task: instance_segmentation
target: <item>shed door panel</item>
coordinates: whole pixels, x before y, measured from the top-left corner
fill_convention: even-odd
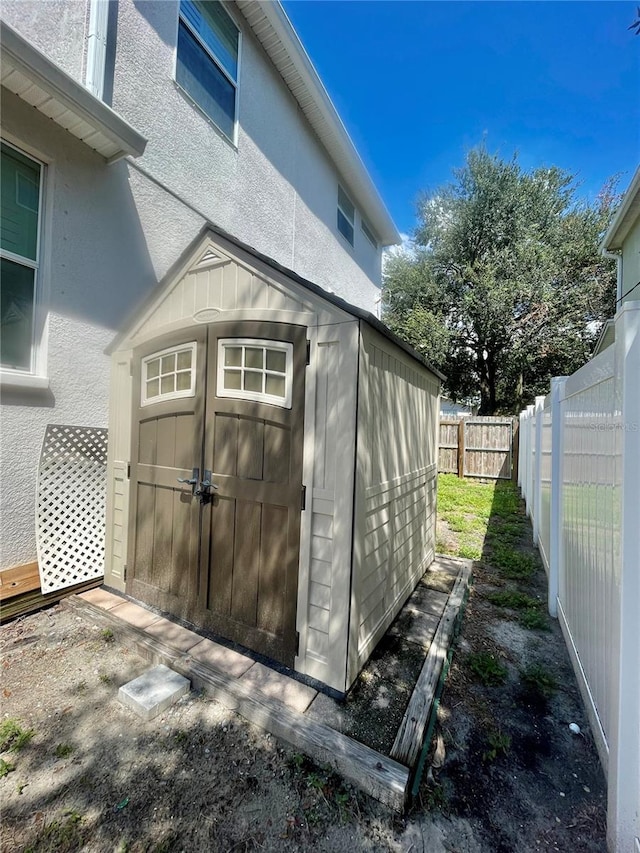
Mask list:
[[[204,427],[204,399],[206,359],[206,334],[204,328],[157,339],[136,352],[134,358],[134,405],[132,447],[130,524],[132,528],[127,589],[129,594],[182,618],[188,618],[189,606],[196,596],[198,578],[200,509],[188,485],[179,484],[178,479],[189,479],[201,458]]]
[[[132,449],[132,491],[128,594],[291,666],[295,655],[295,631],[301,507],[306,329],[282,324],[242,322],[199,327],[159,339],[135,353],[135,396]],[[189,486],[177,481],[190,478],[195,467],[203,480],[207,470],[218,487],[212,500],[202,505]],[[225,380],[218,356],[221,341],[231,343],[230,361],[246,358],[246,366],[232,364]],[[192,344],[192,385],[186,371],[187,356],[171,358]],[[244,384],[249,387],[249,399],[242,398]],[[224,381],[233,386],[229,395]]]
[[[244,323],[210,326],[208,357],[209,358],[204,463],[218,487],[214,501],[204,509],[203,538],[209,546],[204,570],[201,574],[201,601],[207,605],[202,620],[214,631],[291,666],[295,655],[295,625],[300,533],[306,332],[304,328],[279,324]],[[286,381],[291,382],[289,406],[269,403],[262,399],[250,400],[226,397],[219,360],[221,339],[235,351],[234,341],[243,341],[245,348],[269,350],[269,340],[290,345],[291,370]],[[255,384],[260,368],[247,359],[257,371],[248,378]],[[267,355],[261,363],[268,374]],[[284,384],[277,384],[278,391],[284,391]],[[263,379],[263,390],[270,388]]]

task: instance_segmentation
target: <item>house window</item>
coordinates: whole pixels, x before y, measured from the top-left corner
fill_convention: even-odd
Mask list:
[[[354,245],[354,235],[355,207],[345,192],[342,187],[338,186],[337,226],[339,231],[352,246]]]
[[[366,237],[375,249],[379,248],[378,247],[378,241],[373,231],[367,222],[363,217],[361,223],[362,230]]]
[[[180,4],[176,72],[176,82],[230,140],[234,139],[236,116],[240,32],[218,0],[181,0]]]
[[[254,339],[220,339],[218,346],[217,396],[227,397],[267,403],[285,408],[291,408],[293,346],[289,343]]]
[[[141,381],[141,405],[144,406],[168,400],[195,396],[195,387],[196,343],[192,342],[181,346],[167,349],[155,353],[142,360]]]
[[[0,292],[0,360],[2,369],[30,373],[35,369],[37,295],[39,260],[39,237],[42,189],[43,165],[3,142],[1,148]]]

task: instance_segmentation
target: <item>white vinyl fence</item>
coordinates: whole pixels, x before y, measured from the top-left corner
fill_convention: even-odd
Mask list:
[[[640,853],[640,302],[626,304],[615,318],[615,343],[571,376],[553,379],[550,392],[520,414],[519,482],[533,526],[534,534],[548,577],[548,611],[559,619],[586,707],[608,783],[608,838],[610,850],[620,853]]]

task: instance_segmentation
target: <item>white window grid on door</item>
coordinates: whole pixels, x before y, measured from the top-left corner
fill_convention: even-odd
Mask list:
[[[158,402],[195,396],[196,361],[197,345],[195,341],[187,344],[166,348],[146,356],[141,363],[141,406],[148,406]]]
[[[291,343],[261,339],[239,338],[219,339],[218,345],[217,396],[264,403],[285,408],[291,408],[293,348]]]

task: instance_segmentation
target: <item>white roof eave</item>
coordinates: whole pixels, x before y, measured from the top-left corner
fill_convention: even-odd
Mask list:
[[[97,152],[109,163],[127,156],[139,157],[144,151],[147,140],[115,112],[55,64],[4,21],[0,21],[1,69],[1,84]]]
[[[617,211],[601,243],[602,252],[619,250],[634,223],[640,216],[640,166],[636,171]]]
[[[393,245],[401,243],[401,237],[312,63],[280,2],[261,2],[257,0],[235,0],[237,5],[257,38],[283,78],[318,137],[334,162],[348,189],[383,245]]]

